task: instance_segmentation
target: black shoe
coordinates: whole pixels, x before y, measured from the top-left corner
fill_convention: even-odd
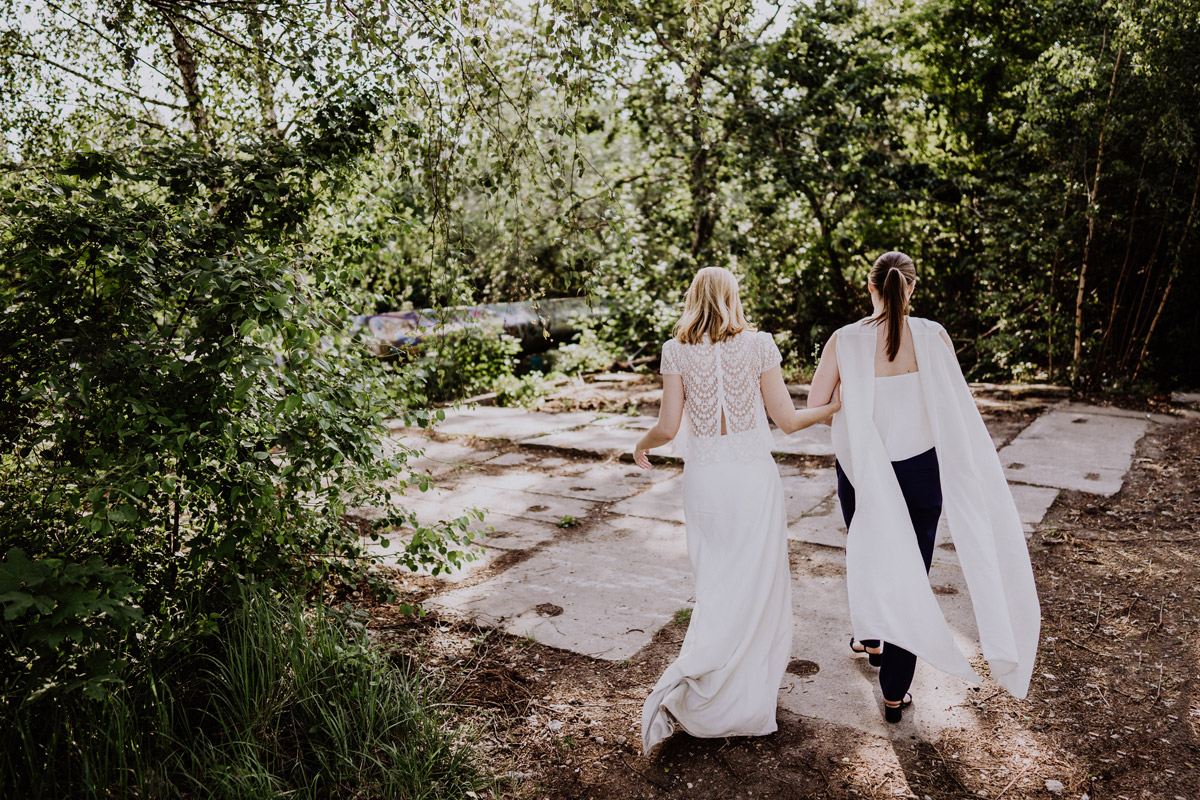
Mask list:
[[[850,648],[854,653],[859,654],[865,653],[868,657],[869,665],[877,667],[881,665],[882,649],[877,653],[868,652],[865,645],[851,637],[850,642]],[[862,649],[856,648],[856,645],[861,645]]]
[[[888,701],[885,700],[884,707],[884,716],[886,721],[890,723],[897,723],[902,720],[903,710],[912,704],[912,697],[910,693],[906,693],[905,698],[897,706],[888,705]]]

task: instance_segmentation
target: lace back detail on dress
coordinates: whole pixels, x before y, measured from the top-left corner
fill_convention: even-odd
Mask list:
[[[773,440],[768,425],[760,386],[761,373],[781,363],[780,353],[769,333],[747,331],[716,344],[707,341],[693,345],[683,345],[673,339],[667,342],[663,350],[661,374],[679,374],[684,379],[685,413],[675,444],[675,454],[687,460],[695,459],[707,462],[727,459],[743,461],[769,456]],[[724,412],[726,435],[721,434],[722,411]]]

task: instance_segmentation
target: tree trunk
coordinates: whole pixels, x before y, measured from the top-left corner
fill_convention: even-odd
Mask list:
[[[257,80],[257,90],[260,109],[263,119],[262,127],[265,133],[276,138],[281,136],[275,105],[275,88],[270,73],[265,55],[266,51],[263,33],[263,21],[261,12],[255,9],[247,12],[247,23],[252,45],[255,51],[252,57]]]
[[[834,227],[819,200],[816,190],[812,187],[798,182],[797,187],[809,203],[810,209],[819,229],[820,247],[827,260],[832,291],[837,302],[837,313],[842,316],[848,316],[853,312],[852,290],[844,274],[842,261],[833,244],[832,237]]]
[[[163,15],[172,31],[175,63],[180,72],[182,86],[185,96],[189,115],[197,140],[207,149],[212,147],[213,141],[207,112],[200,89],[195,51],[190,41],[184,34],[179,23],[171,13],[164,11]]]
[[[1072,363],[1072,383],[1077,383],[1082,359],[1082,336],[1084,303],[1086,295],[1086,282],[1092,243],[1094,242],[1096,214],[1095,208],[1099,197],[1103,163],[1105,138],[1112,100],[1115,94],[1117,78],[1123,55],[1124,44],[1117,53],[1099,136],[1095,172],[1087,200],[1088,228],[1085,241],[1078,282],[1075,307],[1074,340]]]
[[[693,241],[690,248],[691,255],[696,258],[710,242],[716,225],[716,215],[712,202],[713,189],[708,171],[709,162],[707,146],[702,141],[695,144],[695,149],[690,164],[690,176],[689,180],[693,207]]]
[[[821,247],[825,254],[829,266],[831,285],[842,315],[849,316],[853,310],[852,290],[845,276],[843,260],[832,243],[832,231],[828,227],[824,217],[817,217],[821,229],[820,234]]]
[[[713,206],[714,187],[710,167],[710,148],[703,119],[702,96],[706,69],[698,64],[688,79],[688,86],[692,104],[691,137],[692,152],[689,164],[689,188],[692,201],[693,219],[693,239],[690,249],[690,253],[695,260],[710,242],[716,225],[716,212]]]
[[[1168,300],[1174,280],[1179,271],[1183,255],[1194,218],[1198,195],[1200,195],[1200,163],[1198,163],[1197,174],[1194,183],[1193,195],[1179,244],[1177,248],[1171,272],[1155,313],[1151,321],[1131,378],[1131,383],[1135,382],[1148,352],[1149,345]]]
[[[1116,285],[1113,290],[1112,299],[1108,321],[1101,342],[1101,348],[1102,354],[1112,334],[1118,311],[1132,253],[1136,219],[1141,195],[1142,181],[1146,160],[1143,144],[1143,156],[1139,172],[1126,240],[1126,249]]]
[[[1149,258],[1139,272],[1143,277],[1140,294],[1131,318],[1127,318],[1124,326],[1125,334],[1119,359],[1120,369],[1127,369],[1137,349],[1137,342],[1147,299],[1150,298],[1153,306],[1152,294],[1150,290],[1152,284],[1156,288],[1161,279],[1153,280],[1155,265],[1170,223],[1169,219],[1164,213],[1154,245]],[[1167,198],[1167,205],[1173,196],[1178,176],[1178,166],[1172,179]],[[1168,268],[1168,283],[1170,282]]]
[[[1058,268],[1063,259],[1060,243],[1056,248],[1054,257],[1051,263],[1050,281],[1048,294],[1046,298],[1047,304],[1046,318],[1047,322],[1047,349],[1048,381],[1052,383],[1054,378],[1054,337],[1055,315],[1056,281]],[[1064,206],[1060,216],[1059,236],[1064,228],[1069,211],[1071,196],[1068,192],[1064,198]]]

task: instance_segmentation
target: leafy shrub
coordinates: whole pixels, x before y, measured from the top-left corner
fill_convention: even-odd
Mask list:
[[[496,396],[496,403],[501,406],[519,406],[532,409],[539,407],[556,384],[563,380],[563,375],[552,371],[548,375],[535,371],[520,377],[510,375],[501,377],[495,384]]]
[[[415,370],[415,376],[430,401],[443,402],[460,400],[475,394],[491,391],[498,380],[513,374],[520,345],[518,340],[504,332],[500,325],[491,321],[482,321],[459,330],[449,331],[422,344],[415,362],[405,368]]]
[[[576,376],[605,369],[617,358],[618,351],[608,343],[603,341],[594,327],[588,326],[581,330],[575,342],[559,346],[553,353],[552,363],[554,371],[570,376]]]
[[[355,620],[293,600],[279,601],[260,589],[250,589],[222,625],[222,637],[178,638],[171,649],[130,672],[128,683],[85,703],[55,702],[24,706],[8,716],[0,737],[0,793],[7,797],[166,797],[259,798],[398,797],[429,800],[464,796],[480,787],[481,777],[457,731],[447,718],[443,699],[414,666],[394,666],[372,644]]]
[[[4,609],[0,627],[0,638],[10,644],[13,670],[3,692],[8,697],[37,699],[42,693],[56,688],[79,689],[92,700],[101,697],[109,684],[116,683],[124,662],[114,657],[123,639],[143,621],[143,613],[129,602],[138,588],[126,571],[105,565],[97,555],[80,564],[51,557],[31,562],[21,549],[11,548],[0,565],[0,609]]]
[[[20,688],[95,689],[113,670],[91,655],[143,613],[147,650],[225,610],[241,581],[253,575],[281,587],[313,592],[331,581],[358,582],[364,573],[359,531],[346,522],[347,511],[364,505],[386,510],[369,532],[375,535],[415,519],[392,501],[391,491],[406,475],[407,450],[386,447],[385,415],[426,422],[432,417],[411,411],[407,399],[348,329],[343,274],[325,269],[320,244],[300,235],[308,219],[334,198],[340,179],[374,140],[374,100],[349,97],[333,101],[293,143],[271,141],[229,156],[169,144],[122,156],[80,152],[60,169],[28,174],[37,187],[0,193],[4,216],[0,231],[0,339],[5,367],[0,373],[0,447],[11,456],[0,462],[0,546],[14,558],[4,571],[40,576],[38,600],[6,594],[0,672],[22,675]],[[470,538],[460,526],[438,524],[407,540],[405,556],[414,563],[436,566]],[[58,637],[61,625],[75,625],[57,648],[37,649],[38,637]],[[10,708],[22,699],[16,691],[1,698]]]

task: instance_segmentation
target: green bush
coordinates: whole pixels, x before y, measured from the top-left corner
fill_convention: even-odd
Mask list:
[[[221,636],[179,638],[169,650],[129,671],[128,683],[88,702],[59,702],[24,705],[8,716],[0,737],[0,795],[27,798],[82,797],[311,798],[351,797],[425,799],[458,798],[480,788],[482,779],[461,734],[446,717],[446,706],[430,679],[411,666],[391,665],[353,619],[295,601],[281,601],[260,590],[250,590],[222,626]]]
[[[387,448],[386,416],[428,422],[432,416],[413,411],[409,399],[350,330],[343,273],[327,269],[322,246],[303,232],[309,219],[334,201],[341,180],[374,141],[375,105],[369,96],[336,99],[290,142],[272,140],[229,155],[164,144],[125,154],[78,153],[59,169],[30,170],[21,191],[0,190],[0,348],[0,449],[0,542],[6,580],[22,574],[41,582],[0,596],[4,613],[0,673],[19,677],[3,684],[0,706],[7,712],[45,690],[95,692],[116,672],[101,654],[124,637],[139,660],[187,631],[202,631],[226,610],[238,586],[250,576],[287,590],[318,592],[333,582],[356,584],[368,564],[347,513],[363,506],[386,510],[368,532],[376,536],[415,520],[390,497],[396,486],[411,483],[405,448]],[[406,541],[401,561],[430,567],[444,564],[470,540],[465,523],[423,527]]]
[[[482,321],[459,330],[448,331],[444,335],[432,337],[420,346],[417,358],[410,364],[405,365],[405,370],[414,370],[414,377],[430,401],[437,402],[457,401],[479,393],[491,391],[499,379],[513,374],[520,347],[519,341],[506,333],[498,323],[491,321]]]
[[[113,655],[121,650],[121,642],[144,620],[140,609],[130,603],[137,588],[126,571],[105,565],[97,555],[80,564],[51,557],[31,562],[21,549],[11,548],[0,565],[0,638],[7,643],[11,669],[2,694],[8,699],[28,698],[33,701],[47,691],[81,689],[86,698],[99,699],[111,684],[118,683],[123,661]]]
[[[512,407],[518,406],[531,409],[535,409],[539,407],[556,384],[565,378],[561,374],[553,372],[548,375],[535,371],[520,377],[510,375],[500,378],[495,384],[497,405]]]
[[[575,342],[562,345],[552,352],[551,363],[554,371],[570,376],[577,376],[606,369],[616,358],[619,352],[612,345],[602,340],[594,327],[589,326],[581,330]]]

